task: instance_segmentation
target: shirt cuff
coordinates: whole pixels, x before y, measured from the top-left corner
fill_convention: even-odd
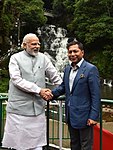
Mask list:
[[[41,88],[39,86],[36,92],[39,94],[41,90]]]

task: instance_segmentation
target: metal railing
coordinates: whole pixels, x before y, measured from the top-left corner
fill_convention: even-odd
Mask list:
[[[3,134],[4,128],[4,118],[6,115],[5,116],[6,111],[5,113],[5,108],[4,108],[6,104],[7,103],[3,103],[8,99],[8,96],[3,94],[4,95],[0,95],[0,145],[1,147],[1,142]]]
[[[65,119],[65,105],[64,96],[62,96],[58,98],[57,101],[51,102],[47,102],[47,138],[48,136],[47,141],[48,141],[47,144],[47,149],[49,150],[49,146],[51,146],[48,144],[52,143],[52,144],[54,143],[58,145],[59,145],[59,149],[62,150],[63,145],[67,147],[67,145],[69,149],[70,142],[70,138],[67,125],[66,126]],[[63,142],[64,141],[67,141],[65,142],[64,143],[65,144],[63,144]],[[56,140],[60,142],[55,142]],[[51,135],[51,131],[52,129],[52,134]],[[51,120],[52,118],[52,122]],[[52,125],[52,128],[51,127]],[[58,131],[55,131],[56,130]]]
[[[57,101],[53,102],[47,102],[46,112],[47,118],[47,148],[45,149],[49,150],[50,143],[59,145],[59,149],[62,150],[63,144],[62,146],[63,140],[68,140],[70,139],[69,135],[68,130],[65,126],[65,115],[64,98],[66,97],[62,96],[58,98]],[[0,95],[0,145],[3,135],[5,120],[6,113],[5,108],[6,104],[5,102],[8,98],[8,96],[6,95]],[[111,105],[113,104],[113,100],[103,99],[101,99],[100,117],[100,146],[100,150],[102,150],[102,106],[105,105]]]
[[[102,116],[102,105],[112,105],[113,104],[113,100],[103,99],[101,99],[101,103],[100,112],[100,150],[102,150],[102,127],[103,129],[102,123],[102,119],[103,121]]]

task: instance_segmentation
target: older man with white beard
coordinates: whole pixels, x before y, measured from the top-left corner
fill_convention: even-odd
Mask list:
[[[42,146],[46,145],[46,124],[45,109],[45,105],[46,103],[42,97],[46,97],[51,100],[52,95],[50,94],[50,90],[45,88],[45,78],[48,77],[53,84],[57,85],[61,83],[61,78],[59,77],[55,68],[52,64],[50,60],[44,54],[39,52],[40,47],[40,43],[39,39],[35,34],[31,33],[28,34],[24,36],[22,44],[23,51],[17,53],[11,56],[9,64],[9,69],[10,79],[9,86],[8,101],[6,111],[7,109],[7,115],[6,122],[3,139],[2,142],[2,147],[11,148],[18,150],[42,150]]]

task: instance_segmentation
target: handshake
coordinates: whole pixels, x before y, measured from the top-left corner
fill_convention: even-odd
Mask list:
[[[46,88],[45,89],[41,89],[39,94],[44,100],[48,101],[52,99],[53,97],[53,95],[50,89]]]

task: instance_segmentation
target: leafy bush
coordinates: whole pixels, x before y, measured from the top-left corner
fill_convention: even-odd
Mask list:
[[[0,69],[0,93],[7,93],[8,91],[9,77],[9,75],[8,70],[2,69]]]
[[[0,81],[0,93],[7,93],[8,91],[9,78],[1,78]]]

